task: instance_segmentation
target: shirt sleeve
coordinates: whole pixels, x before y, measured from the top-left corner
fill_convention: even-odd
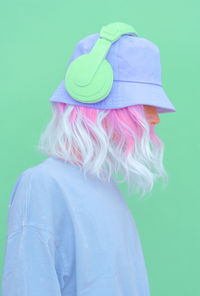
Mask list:
[[[2,281],[2,296],[34,296],[38,295],[45,296],[57,296],[61,295],[60,286],[54,262],[54,241],[51,234],[33,226],[24,225],[22,229],[13,233],[7,238],[4,263],[4,267]]]
[[[45,177],[37,172],[33,174],[32,170],[27,170],[19,176],[14,186],[9,203],[7,226],[7,235],[2,278],[2,296],[60,296],[63,283],[62,265],[63,266],[61,254],[58,249],[57,243],[53,232],[49,225],[52,219],[45,220],[43,216],[47,218],[45,198],[48,194],[51,198],[50,191],[52,183],[47,176]],[[49,213],[53,212],[50,209]],[[31,217],[31,220],[26,217]]]

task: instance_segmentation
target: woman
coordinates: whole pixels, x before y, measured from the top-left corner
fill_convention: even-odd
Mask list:
[[[118,39],[111,43],[107,58],[113,70],[114,77],[111,91],[104,99],[97,102],[81,101],[70,93],[63,80],[50,99],[52,108],[52,118],[41,137],[38,147],[39,151],[48,156],[43,162],[22,172],[15,184],[9,203],[7,238],[4,269],[2,281],[2,296],[34,296],[38,295],[59,296],[77,295],[92,296],[149,296],[150,292],[148,278],[141,244],[135,222],[124,198],[115,182],[126,182],[134,194],[142,190],[142,196],[151,191],[156,179],[161,178],[166,181],[167,174],[163,166],[163,144],[154,131],[155,125],[160,122],[158,114],[176,111],[167,97],[161,85],[161,73],[158,47],[151,42],[134,34],[122,34]],[[92,34],[81,40],[76,47],[68,67],[72,61],[85,54],[89,54],[100,39],[98,34]],[[112,25],[120,27],[120,22]],[[124,178],[118,179],[120,173]]]

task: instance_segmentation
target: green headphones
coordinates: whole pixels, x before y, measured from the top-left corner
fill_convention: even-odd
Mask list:
[[[128,34],[128,35],[137,34],[137,33],[133,27],[125,23],[117,22],[102,27],[100,32],[100,36],[89,54],[84,54],[75,59],[70,65],[65,75],[65,87],[71,97],[80,102],[87,103],[94,103],[98,102],[102,100],[108,95],[111,90],[113,82],[113,72],[112,68],[110,64],[105,58],[112,44],[113,43],[120,38],[121,35]]]

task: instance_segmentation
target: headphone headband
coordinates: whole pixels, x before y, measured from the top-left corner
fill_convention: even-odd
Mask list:
[[[119,22],[114,22],[116,23],[112,23],[106,26],[103,26],[100,32],[100,38],[102,38],[106,39],[112,43],[118,40],[122,35],[126,34],[128,35],[137,34],[136,30],[131,26],[125,23]]]

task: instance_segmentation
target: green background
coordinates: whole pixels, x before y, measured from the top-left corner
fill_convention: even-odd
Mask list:
[[[200,45],[199,34],[200,5],[198,1],[115,1],[111,0],[101,1],[53,1],[25,0],[23,1],[4,1],[1,5],[0,29],[1,37],[0,71],[1,91],[1,155],[0,242],[0,271],[2,275],[6,237],[6,232],[8,205],[11,192],[17,177],[22,171],[39,163],[46,157],[39,154],[36,149],[39,137],[51,117],[51,108],[48,99],[64,77],[65,68],[75,46],[79,40],[87,35],[99,32],[102,26],[111,22],[120,21],[126,22],[134,26],[140,37],[144,37],[157,44],[160,50],[162,70],[162,80],[164,89],[178,111],[174,113],[160,114],[161,123],[155,129],[165,145],[164,162],[169,178],[167,187],[163,189],[161,181],[157,181],[151,195],[148,200],[137,201],[135,196],[127,197],[126,192],[126,185],[120,185],[120,189],[124,194],[136,222],[141,240],[150,283],[151,295],[156,296],[200,295],[199,275],[200,257],[200,222],[199,218],[200,202],[199,176],[200,154],[199,109],[200,105],[199,90]]]

